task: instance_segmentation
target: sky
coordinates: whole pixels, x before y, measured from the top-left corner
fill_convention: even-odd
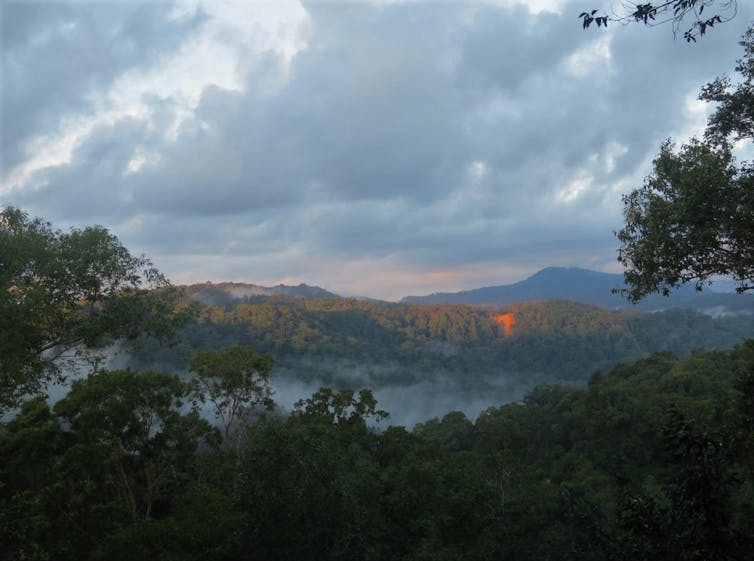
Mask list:
[[[248,2],[200,1],[21,2],[2,0],[2,35],[0,204],[16,206],[63,229],[98,224],[108,227],[135,254],[146,254],[175,283],[239,281],[264,285],[308,283],[345,295],[388,299],[516,282],[547,266],[573,266],[618,273],[616,235],[622,224],[622,195],[641,185],[663,140],[681,142],[702,131],[710,108],[696,99],[702,85],[720,75],[731,75],[742,50],[738,43],[754,13],[748,2],[739,2],[736,18],[689,45],[668,26],[611,25],[609,29],[582,30],[577,15],[586,9],[611,6],[609,1],[456,1]]]

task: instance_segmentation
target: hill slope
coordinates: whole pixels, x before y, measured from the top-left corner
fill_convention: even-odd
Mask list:
[[[699,292],[690,286],[684,286],[667,298],[657,295],[650,296],[634,306],[621,296],[611,291],[625,287],[622,274],[611,274],[577,268],[565,268],[551,267],[542,270],[527,279],[513,284],[487,287],[453,293],[437,293],[425,296],[408,296],[401,301],[407,303],[435,303],[501,306],[528,301],[568,300],[584,304],[590,304],[613,310],[628,309],[651,311],[677,307],[694,309],[711,313],[754,313],[754,295],[749,294],[739,295],[707,291]]]
[[[281,284],[273,287],[266,287],[253,284],[232,282],[212,283],[204,283],[185,286],[186,295],[192,300],[207,305],[230,305],[259,296],[284,296],[298,298],[335,298],[337,295],[319,287],[302,284],[291,286]]]
[[[141,354],[148,366],[169,361],[177,369],[183,369],[197,348],[242,344],[274,356],[280,369],[299,379],[320,381],[338,387],[404,385],[446,378],[466,386],[482,387],[485,380],[530,386],[539,381],[580,381],[597,369],[606,369],[621,361],[633,360],[664,349],[683,356],[696,347],[729,348],[754,334],[754,317],[747,315],[715,319],[691,310],[671,310],[651,314],[632,311],[616,312],[566,301],[530,302],[495,308],[440,304],[427,305],[378,303],[344,298],[313,299],[277,297],[255,297],[237,305],[204,307],[196,321],[187,327],[177,348],[161,350],[155,346]]]

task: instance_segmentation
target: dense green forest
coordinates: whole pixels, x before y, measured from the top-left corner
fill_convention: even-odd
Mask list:
[[[204,306],[180,334],[178,347],[166,348],[153,343],[145,344],[133,357],[131,366],[184,371],[196,350],[242,344],[276,357],[276,375],[305,380],[314,380],[337,387],[350,388],[356,383],[375,388],[389,384],[406,385],[443,378],[454,381],[459,387],[482,388],[485,384],[532,387],[539,382],[584,383],[593,371],[609,369],[619,362],[634,360],[665,349],[683,357],[695,348],[722,349],[738,344],[754,332],[754,316],[746,315],[713,318],[692,310],[676,309],[653,313],[619,312],[564,301],[523,303],[497,309],[457,305],[394,304],[343,298],[308,298],[254,297],[222,306]],[[511,315],[514,323],[506,329],[498,318]]]
[[[261,413],[225,440],[185,402],[192,391],[187,383],[164,373],[123,371],[103,372],[74,383],[70,393],[52,408],[40,398],[27,401],[18,415],[0,429],[0,534],[2,558],[11,559],[382,559],[600,559],[748,559],[754,545],[754,344],[750,341],[731,351],[696,352],[681,360],[666,352],[592,376],[585,390],[543,384],[521,401],[487,409],[474,422],[456,411],[408,429],[376,422],[385,416],[368,392],[320,390],[286,417]]]
[[[697,345],[730,345],[751,333],[751,316],[715,319],[681,309],[655,314],[619,313],[563,302],[521,304],[501,309],[386,304],[346,299],[259,298],[234,306],[194,307],[142,258],[136,258],[100,226],[64,233],[11,207],[0,214],[0,448],[0,560],[166,560],[454,560],[458,559],[659,560],[748,560],[754,540],[754,339],[727,350],[693,350]],[[410,427],[392,425],[370,389],[322,387],[283,415],[275,403],[275,356],[292,367],[303,357],[326,368],[332,355],[367,364],[393,360],[398,366],[392,374],[405,382],[451,373],[472,385],[487,376],[510,371],[532,386],[522,399],[485,409],[475,420],[456,410]],[[114,341],[151,368],[105,369],[103,363]],[[75,365],[85,375],[70,382],[63,397],[51,404],[43,392]],[[669,350],[607,369],[593,368],[649,352],[652,344]]]

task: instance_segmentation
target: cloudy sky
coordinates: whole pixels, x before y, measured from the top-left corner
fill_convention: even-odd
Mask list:
[[[552,264],[617,272],[615,231],[621,227],[621,194],[640,185],[663,138],[683,139],[703,129],[708,108],[695,99],[701,85],[719,75],[731,73],[741,50],[737,42],[754,14],[747,2],[739,2],[737,18],[689,46],[667,26],[646,29],[633,25],[581,31],[577,15],[586,8],[611,5],[609,0],[450,2],[385,1],[319,2],[198,1],[176,2],[22,2],[2,0],[2,148],[0,204],[18,206],[61,227],[105,224],[135,253],[145,253],[176,283],[231,280],[265,284],[315,284],[344,295],[368,295],[385,299],[513,282]]]

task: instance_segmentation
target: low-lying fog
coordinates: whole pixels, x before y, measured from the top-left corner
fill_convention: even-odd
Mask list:
[[[284,413],[290,412],[298,400],[308,398],[321,387],[328,386],[335,390],[346,389],[358,390],[365,388],[372,390],[378,401],[378,408],[389,412],[389,418],[379,424],[377,428],[384,428],[390,425],[400,425],[411,429],[415,424],[437,417],[441,418],[451,411],[461,411],[473,422],[485,408],[519,400],[536,384],[524,385],[506,382],[503,375],[494,380],[475,380],[473,387],[466,381],[453,380],[441,375],[433,377],[416,376],[423,381],[406,384],[393,383],[375,384],[374,372],[389,372],[393,365],[372,365],[364,368],[352,363],[348,369],[341,363],[335,375],[328,378],[338,381],[328,383],[316,378],[311,378],[310,372],[298,377],[295,369],[290,367],[274,369],[271,384],[273,388],[273,398],[279,410]],[[50,384],[46,391],[49,403],[53,404],[66,395],[72,382],[87,375],[90,370],[81,364],[78,369],[66,369],[66,382]],[[114,350],[109,353],[102,367],[109,369],[125,368],[128,364],[128,356]],[[202,409],[207,419],[214,422],[214,417],[209,406],[205,405]],[[15,415],[17,411],[7,411],[0,420],[6,421]],[[185,372],[178,372],[182,377],[190,376]]]
[[[462,391],[450,382],[441,379],[433,382],[425,381],[406,386],[392,385],[371,389],[378,402],[378,408],[389,412],[389,418],[377,425],[382,428],[392,425],[401,425],[411,429],[416,423],[423,422],[435,417],[441,418],[451,411],[461,411],[473,422],[481,412],[491,406],[498,406],[504,403],[520,400],[529,388],[510,389],[502,386],[485,391]],[[297,400],[309,397],[325,384],[291,379],[276,379],[273,383],[274,393],[273,397],[277,405],[285,411],[290,411]],[[365,386],[356,386],[348,389],[360,389]]]

